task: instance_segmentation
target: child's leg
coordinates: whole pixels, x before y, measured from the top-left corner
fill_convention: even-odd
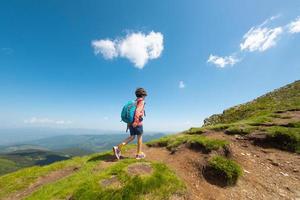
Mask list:
[[[122,147],[135,139],[135,137],[136,136],[132,135],[130,136],[123,141],[123,142],[118,145],[118,148],[121,150]]]
[[[142,152],[142,135],[138,135],[137,138],[137,154],[141,154]]]

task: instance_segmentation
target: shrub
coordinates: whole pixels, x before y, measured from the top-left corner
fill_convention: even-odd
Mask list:
[[[221,156],[214,156],[208,161],[208,165],[207,167],[216,177],[220,177],[221,178],[225,181],[226,185],[232,185],[236,184],[237,181],[240,176],[242,175],[242,171],[240,166],[234,161]]]
[[[300,128],[293,128],[278,126],[274,126],[266,129],[267,133],[267,140],[269,140],[274,146],[284,150],[300,153]]]

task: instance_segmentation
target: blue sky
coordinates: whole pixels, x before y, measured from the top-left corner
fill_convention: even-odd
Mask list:
[[[0,117],[0,128],[48,126],[66,128],[86,128],[112,130],[124,130],[124,124],[120,123],[120,111],[124,103],[134,98],[134,90],[138,87],[145,87],[149,94],[146,107],[145,131],[178,131],[194,126],[200,126],[204,118],[237,104],[245,102],[274,89],[299,79],[300,71],[300,19],[300,0],[282,1],[278,0],[252,1],[229,0],[225,1],[214,0],[200,1],[82,1],[63,1],[55,0],[42,2],[34,0],[22,1],[12,0],[0,2]]]

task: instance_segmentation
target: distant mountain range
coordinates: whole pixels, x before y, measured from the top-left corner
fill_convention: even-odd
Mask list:
[[[49,138],[54,136],[69,135],[105,135],[122,134],[122,132],[120,131],[99,130],[95,129],[90,129],[68,128],[59,128],[39,127],[25,127],[21,128],[0,128],[0,146],[9,145],[13,145],[22,143],[26,143],[26,142],[40,139]]]

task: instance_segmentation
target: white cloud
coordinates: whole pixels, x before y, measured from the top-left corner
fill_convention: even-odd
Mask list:
[[[280,36],[286,36],[286,32],[293,33],[300,33],[300,16],[295,19],[288,24],[275,27],[271,27],[270,24],[273,21],[281,17],[281,15],[277,15],[269,18],[259,25],[253,27],[244,35],[241,43],[240,44],[240,50],[230,55],[240,55],[246,51],[249,52],[256,52],[254,51],[262,52],[267,50],[275,46],[276,46]],[[225,65],[233,65],[240,61],[240,59],[237,59],[233,56],[224,57],[220,57],[215,55],[210,55],[207,61],[208,63],[212,63],[222,68],[227,66]]]
[[[299,33],[300,31],[300,17],[297,18],[297,19],[288,24],[288,29],[289,33]]]
[[[32,118],[24,120],[24,123],[29,124],[52,124],[63,125],[69,124],[73,123],[69,120],[55,120],[47,118],[42,118],[32,117]]]
[[[118,53],[114,42],[110,40],[94,40],[93,42],[92,40],[92,45],[94,48],[94,52],[96,55],[100,53],[102,54],[105,59],[113,59],[113,58],[118,56]]]
[[[240,48],[242,51],[247,50],[251,52],[255,51],[259,51],[261,52],[266,50],[276,45],[277,40],[279,35],[283,33],[283,31],[282,27],[271,28],[263,27],[252,27],[243,37],[244,41],[240,44]]]
[[[179,82],[179,87],[180,89],[184,89],[186,87],[184,82],[182,81]]]
[[[223,68],[227,66],[228,65],[232,66],[238,62],[240,60],[238,59],[233,56],[228,56],[222,57],[215,55],[213,55],[211,54],[206,62],[211,63],[217,66],[218,67]]]
[[[132,33],[127,35],[123,38],[121,38],[114,40],[108,40],[110,39],[102,40],[96,40],[92,41],[92,46],[96,55],[101,54],[106,59],[112,59],[117,57],[121,57],[129,59],[137,68],[142,69],[149,60],[159,58],[164,48],[163,43],[163,35],[159,32],[155,32],[151,31],[148,35],[141,32]]]

